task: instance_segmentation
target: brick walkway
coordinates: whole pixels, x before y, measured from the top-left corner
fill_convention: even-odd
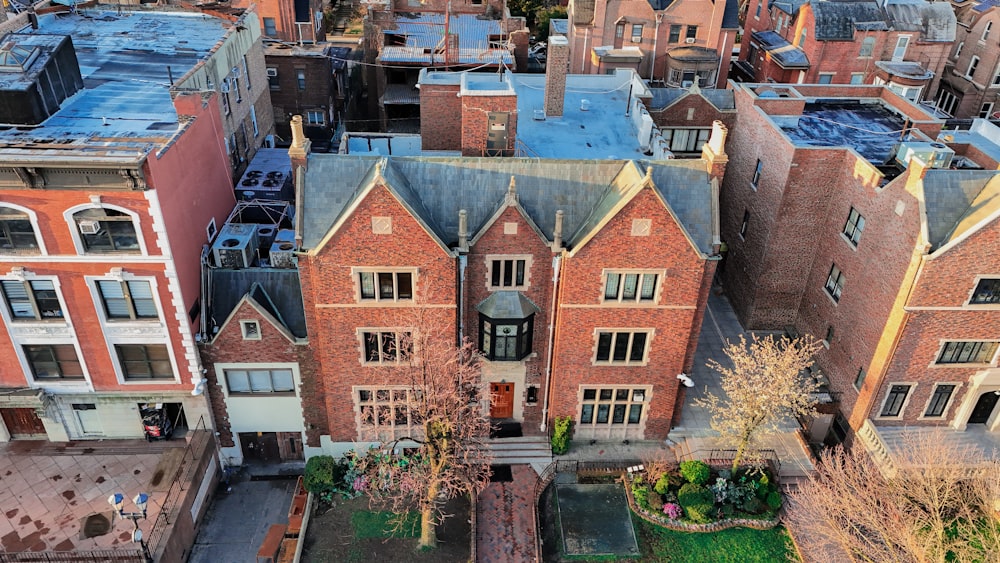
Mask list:
[[[512,482],[491,483],[479,497],[477,511],[478,515],[477,530],[477,563],[527,563],[535,560],[533,492],[537,476],[536,472],[527,465],[512,465]]]

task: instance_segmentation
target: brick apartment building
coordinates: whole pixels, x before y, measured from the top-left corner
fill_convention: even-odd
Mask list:
[[[249,9],[253,5],[260,18],[264,37],[297,44],[310,43],[318,43],[326,41],[322,0],[253,0],[236,0],[232,2],[232,8]]]
[[[1000,265],[983,247],[996,243],[999,224],[996,192],[1000,131],[983,121],[971,130],[938,136],[944,123],[886,88],[870,86],[792,86],[741,84],[733,88],[739,117],[728,147],[731,156],[722,193],[722,232],[729,249],[719,271],[734,308],[747,329],[782,329],[823,339],[816,361],[837,404],[825,421],[833,424],[829,437],[818,431],[814,439],[843,440],[855,432],[885,460],[902,426],[945,426],[993,440],[1000,420],[996,407],[1000,380],[996,357],[1000,323],[994,289]],[[969,440],[971,435],[956,435],[956,440]]]
[[[199,264],[203,248],[235,204],[226,147],[218,132],[224,127],[217,92],[197,85],[209,68],[229,68],[252,49],[236,28],[253,24],[198,15],[124,10],[93,19],[58,6],[57,13],[38,15],[38,30],[32,30],[25,13],[0,25],[7,66],[0,96],[5,100],[3,122],[24,124],[0,133],[0,301],[4,328],[0,333],[0,440],[43,437],[53,441],[143,437],[144,427],[139,405],[155,405],[174,424],[193,428],[201,421],[212,427],[196,343],[202,314]],[[134,52],[152,50],[162,65],[136,61]],[[174,49],[182,37],[186,49]]]
[[[919,1],[807,1],[778,2],[763,0],[750,0],[746,17],[739,61],[735,66],[744,80],[755,82],[853,84],[885,84],[902,96],[915,101],[934,98],[956,33],[956,20],[950,4]]]
[[[450,70],[470,70],[486,73],[496,73],[501,67],[521,71],[527,64],[528,33],[524,17],[509,17],[503,1],[453,2],[446,0],[429,0],[418,2],[407,0],[386,0],[371,3],[365,23],[364,46],[369,115],[378,116],[380,132],[418,133],[420,117],[420,93],[416,87],[421,69]]]
[[[958,21],[955,42],[944,68],[939,89],[934,99],[938,109],[956,118],[997,118],[998,98],[1000,91],[1000,27],[1000,12],[992,0],[987,0],[955,8]]]
[[[732,89],[709,89],[703,90],[693,83],[689,88],[651,88],[649,100],[644,100],[644,104],[670,151],[678,158],[700,157],[701,149],[710,137],[715,122],[720,121],[730,130],[735,126],[737,115]]]
[[[670,87],[687,87],[695,83],[704,88],[726,88],[732,50],[738,33],[738,0],[691,0],[669,1],[662,0],[630,1],[571,0],[568,5],[567,37],[570,43],[570,72],[578,74],[602,74],[617,68],[631,68],[645,78],[661,82]]]
[[[379,156],[357,152],[341,155],[308,154],[308,145],[290,148],[294,165],[304,167],[302,198],[297,201],[299,269],[308,334],[318,377],[302,379],[306,426],[322,435],[308,435],[307,452],[339,453],[357,444],[407,435],[414,430],[402,407],[405,393],[383,369],[397,358],[391,351],[400,334],[415,330],[413,310],[460,340],[469,339],[483,354],[482,381],[492,400],[483,406],[494,420],[521,425],[526,434],[542,434],[555,416],[573,416],[578,437],[611,440],[664,438],[676,418],[683,395],[677,376],[691,367],[708,291],[718,258],[715,189],[725,170],[724,126],[719,122],[699,159],[643,160],[655,128],[638,95],[625,100],[630,83],[644,100],[651,96],[637,76],[627,70],[604,76],[568,76],[550,61],[569,50],[566,42],[550,48],[549,78],[436,72],[421,74],[423,149],[455,156]],[[482,158],[484,147],[513,147],[521,143],[539,149],[536,158]],[[618,122],[627,107],[637,121]],[[392,139],[364,139],[393,147]],[[542,120],[528,108],[545,108]],[[592,94],[566,85],[588,85]],[[515,138],[497,139],[498,129]]]

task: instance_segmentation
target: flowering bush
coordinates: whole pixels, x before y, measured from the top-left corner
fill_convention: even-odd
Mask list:
[[[673,503],[666,503],[663,508],[663,512],[670,518],[675,520],[680,518],[683,514],[683,509],[679,504]]]

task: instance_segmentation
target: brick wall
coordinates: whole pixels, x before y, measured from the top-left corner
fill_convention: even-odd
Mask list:
[[[420,121],[422,150],[460,150],[462,139],[462,99],[458,97],[459,85],[444,85],[428,83],[423,83],[420,89]]]
[[[485,151],[488,131],[489,112],[508,112],[507,149],[512,151],[516,141],[518,112],[516,95],[498,95],[496,96],[464,96],[460,98],[462,106],[461,115],[461,148],[463,156],[483,156]]]
[[[270,90],[270,97],[275,119],[275,133],[286,142],[291,142],[290,117],[294,115],[303,115],[306,135],[312,138],[328,140],[333,125],[329,116],[332,99],[333,78],[329,59],[323,57],[303,56],[267,55],[266,66],[277,70],[278,88],[271,87],[267,81],[263,85]],[[307,125],[305,112],[310,110],[321,111],[327,121],[325,127]],[[304,72],[306,89],[298,89],[298,72]]]

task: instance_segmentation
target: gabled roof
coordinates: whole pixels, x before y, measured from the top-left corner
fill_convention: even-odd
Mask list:
[[[819,1],[812,4],[815,23],[815,38],[819,40],[853,40],[855,31],[886,31],[889,27],[885,19],[885,15],[875,1],[857,1],[845,2]]]
[[[955,41],[957,20],[954,11],[948,2],[926,2],[922,0],[888,0],[884,8],[890,25],[896,31],[915,31],[921,33],[921,40],[935,42],[951,42]]]
[[[849,41],[854,39],[855,32],[874,31],[911,31],[921,33],[921,41],[933,41],[950,42],[955,39],[956,17],[949,3],[936,3],[923,0],[887,0],[882,7],[878,2],[867,0],[819,0],[810,3],[814,14],[816,39],[835,41],[842,40]]]
[[[557,210],[564,211],[563,234],[572,235],[593,219],[596,209],[610,209],[623,180],[621,173],[625,167],[632,167],[640,177],[645,171],[632,161],[610,160],[542,160],[522,158],[414,157],[388,157],[383,169],[387,181],[419,221],[440,240],[452,247],[457,242],[459,211],[466,209],[469,233],[478,233],[504,203],[511,177],[515,178],[518,203],[527,217],[551,241]],[[364,183],[381,157],[360,157],[313,153],[309,158],[301,204],[303,250],[314,250],[368,188]],[[711,211],[714,206],[705,163],[701,159],[660,161],[654,164],[653,182],[661,197],[671,208],[699,251],[710,254],[713,238]]]
[[[929,240],[933,251],[975,230],[981,222],[1000,211],[1000,171],[992,170],[956,170],[928,169],[923,180],[923,189]]]
[[[721,30],[735,29],[739,29],[739,0],[725,0],[726,3],[721,24]]]
[[[804,51],[800,48],[792,44],[779,34],[770,30],[765,31],[756,31],[752,33],[752,38],[760,42],[761,48],[771,54],[772,59],[781,67],[787,69],[806,69],[810,66],[808,58]]]
[[[306,337],[306,326],[298,271],[294,269],[260,268],[239,269],[241,270],[210,269],[211,297],[209,312],[216,326],[224,327],[243,301],[247,300],[260,311],[267,314],[268,320],[292,339]]]
[[[688,96],[693,95],[700,96],[720,111],[728,111],[735,110],[735,104],[734,91],[730,89],[700,89],[695,85],[689,88],[651,88],[652,100],[647,105],[648,111],[663,111]]]
[[[806,4],[809,0],[774,0],[768,4],[774,7],[789,15],[797,15],[801,7]]]

